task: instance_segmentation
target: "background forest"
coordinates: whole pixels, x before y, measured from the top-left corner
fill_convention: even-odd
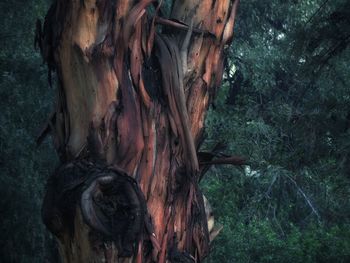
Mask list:
[[[212,168],[202,181],[202,189],[214,209],[216,221],[223,225],[223,230],[214,242],[208,262],[350,262],[350,47],[350,1],[342,0],[273,0],[269,1],[241,0],[233,45],[226,51],[228,56],[224,80],[207,118],[207,138],[203,150],[218,148],[222,151],[247,157],[250,164],[244,167],[221,166]],[[48,86],[48,74],[38,52],[34,51],[33,43],[36,18],[43,18],[50,4],[49,0],[1,0],[0,5],[0,98],[1,102],[0,121],[0,204],[1,217],[0,232],[0,262],[56,262],[56,250],[52,238],[42,224],[40,213],[45,183],[48,176],[59,162],[50,140],[45,140],[40,147],[36,147],[35,138],[53,106],[55,89]]]

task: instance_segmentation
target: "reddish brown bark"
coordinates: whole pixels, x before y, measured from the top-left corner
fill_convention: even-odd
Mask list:
[[[231,40],[238,1],[192,0],[174,1],[170,18],[160,17],[157,7],[153,17],[147,10],[153,2],[158,8],[162,4],[151,0],[134,1],[130,0],[69,1],[57,0],[49,10],[44,26],[44,33],[38,37],[44,58],[50,69],[57,71],[58,85],[56,109],[43,133],[52,130],[56,148],[63,164],[50,181],[43,209],[44,221],[59,239],[62,258],[67,262],[188,262],[199,262],[207,255],[209,248],[209,236],[202,195],[198,187],[200,169],[197,154],[202,139],[205,114],[220,84],[223,72],[223,49]],[[125,229],[115,230],[124,223],[126,217],[141,223],[140,228],[125,222]],[[212,160],[204,165],[237,161],[227,158],[223,160]],[[121,221],[111,227],[112,218]],[[124,210],[124,216],[117,213]]]

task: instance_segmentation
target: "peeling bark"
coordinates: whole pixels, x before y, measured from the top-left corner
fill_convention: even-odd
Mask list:
[[[159,11],[162,1],[143,0],[139,1],[128,0],[70,1],[57,0],[49,10],[42,31],[41,23],[37,22],[37,35],[35,40],[50,71],[56,71],[58,80],[56,108],[38,138],[40,142],[48,131],[52,132],[56,149],[63,163],[49,181],[43,208],[44,223],[58,237],[62,259],[67,262],[200,262],[208,254],[210,240],[203,198],[198,185],[204,165],[238,162],[243,165],[244,159],[211,159],[200,164],[197,154],[202,139],[205,114],[220,84],[223,72],[223,49],[231,42],[238,0],[210,0],[174,1],[170,18],[161,17]],[[146,11],[153,3],[156,7],[154,16]]]

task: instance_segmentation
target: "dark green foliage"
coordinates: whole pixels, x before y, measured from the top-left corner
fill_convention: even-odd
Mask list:
[[[229,167],[214,167],[204,180],[203,186],[216,213],[218,221],[225,227],[213,245],[213,250],[208,262],[350,262],[350,149],[350,80],[349,69],[350,53],[348,37],[350,33],[349,1],[316,1],[241,1],[239,16],[233,47],[227,51],[229,55],[226,80],[221,88],[215,107],[211,110],[207,120],[208,148],[220,138],[228,143],[228,152],[248,156],[251,165],[241,169]]]
[[[53,103],[53,91],[47,88],[47,71],[38,53],[33,51],[33,42],[36,17],[42,17],[45,13],[48,5],[43,1],[1,1],[0,6],[1,14],[0,19],[1,23],[0,40],[1,45],[0,56],[0,94],[1,102],[0,125],[0,206],[1,215],[0,236],[0,262],[44,262],[44,258],[49,259],[49,255],[46,249],[52,241],[45,229],[41,219],[41,206],[43,195],[43,189],[47,176],[51,173],[57,162],[53,148],[50,142],[45,142],[38,150],[35,144],[35,139],[40,127],[45,121]]]

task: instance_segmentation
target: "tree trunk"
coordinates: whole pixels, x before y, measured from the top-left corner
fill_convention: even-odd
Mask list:
[[[62,164],[49,179],[42,212],[45,223],[58,239],[61,257],[66,262],[201,262],[209,251],[210,236],[205,211],[203,197],[198,186],[200,175],[209,163],[198,160],[197,152],[203,139],[203,129],[205,114],[221,82],[224,60],[223,49],[231,40],[238,1],[220,0],[183,0],[173,1],[169,19],[161,9],[162,1],[136,0],[57,0],[48,11],[42,31],[38,20],[36,42],[50,71],[55,71],[57,76],[57,98],[55,110],[39,137],[39,142],[50,130],[53,135],[54,143]]]

